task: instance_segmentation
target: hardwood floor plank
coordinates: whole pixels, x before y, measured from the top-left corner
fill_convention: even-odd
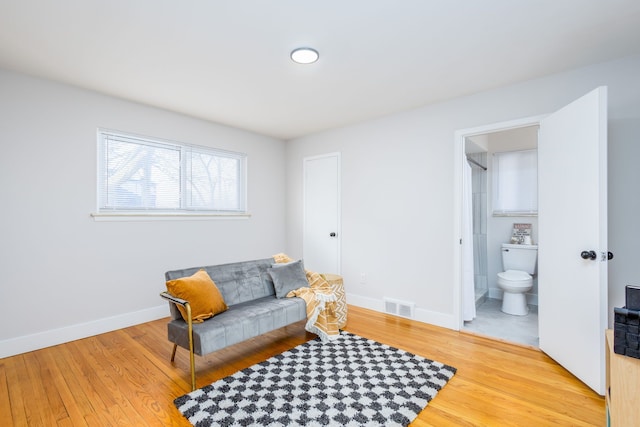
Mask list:
[[[55,348],[48,348],[40,351],[36,352],[41,364],[49,367],[51,374],[51,388],[54,388],[59,395],[62,403],[68,416],[68,418],[58,419],[58,426],[67,425],[77,427],[85,427],[87,424],[82,413],[80,411],[79,406],[75,400],[63,373],[52,355],[56,352]]]
[[[478,423],[477,420],[470,421],[464,420],[458,415],[452,415],[450,412],[441,410],[436,407],[430,407],[428,413],[425,409],[420,413],[416,419],[411,423],[411,427],[445,427],[449,426],[456,427],[478,427]]]
[[[519,427],[526,426],[593,426],[594,424],[575,418],[566,415],[532,403],[525,399],[514,398],[507,393],[500,392],[490,387],[480,387],[463,379],[458,378],[455,384],[455,391],[446,395],[447,399],[435,399],[434,407],[446,410],[453,414],[461,411],[465,413],[473,414],[473,418],[467,418],[466,421],[478,422],[482,425],[494,425]]]
[[[68,418],[59,419],[55,425],[58,427],[74,427],[74,423],[72,422],[70,418],[66,417]]]
[[[61,426],[111,426],[124,425],[189,427],[189,423],[173,405],[173,399],[190,391],[188,351],[179,348],[174,363],[169,362],[172,345],[166,338],[166,318],[86,339],[0,360],[0,411],[5,425],[22,426],[54,425]],[[537,350],[350,306],[347,331],[456,367],[458,372],[418,416],[412,426],[603,426],[605,422],[604,400],[543,353]],[[303,330],[304,321],[202,357],[196,357],[197,383],[201,387],[316,337]]]
[[[147,419],[158,419],[158,426],[167,426],[171,421],[165,410],[157,404],[157,400],[154,396],[160,393],[164,395],[172,393],[183,394],[181,387],[174,386],[162,370],[157,369],[156,364],[150,362],[146,356],[146,350],[140,346],[131,336],[122,331],[117,331],[118,347],[109,346],[120,350],[115,352],[115,361],[127,366],[128,380],[128,387],[119,389],[135,409]]]
[[[24,355],[25,364],[29,378],[29,382],[32,386],[29,392],[29,397],[28,404],[36,407],[34,412],[38,413],[42,425],[53,425],[57,424],[57,420],[67,417],[66,409],[62,403],[56,388],[51,385],[50,376],[48,365],[40,365],[37,356],[38,352],[29,352]]]
[[[130,337],[130,344],[135,346],[136,350],[146,358],[146,360],[162,373],[165,386],[174,388],[176,390],[176,397],[183,394],[181,390],[190,387],[190,378],[183,378],[176,369],[174,365],[167,363],[170,359],[172,345],[166,341],[166,334],[157,334],[160,328],[155,328],[144,325],[132,326],[132,333]],[[167,379],[171,384],[167,384]]]
[[[16,425],[42,425],[40,419],[40,415],[39,411],[45,412],[48,408],[37,409],[30,404],[30,396],[34,386],[29,379],[28,371],[24,359],[24,355],[19,355],[12,358],[6,359],[8,368],[8,384],[12,410],[11,412]]]
[[[142,425],[146,422],[150,425],[161,425],[159,420],[154,417],[145,418],[143,400],[135,393],[145,394],[146,381],[137,371],[137,361],[126,359],[127,351],[119,342],[119,330],[113,333],[101,335],[86,341],[92,345],[92,350],[84,353],[83,358],[87,367],[92,367],[101,385],[97,390],[113,419],[120,424],[127,422],[137,425]]]
[[[9,390],[9,380],[7,374],[6,363],[0,363],[0,414],[5,418],[5,422],[9,424],[13,424],[13,417],[11,404]]]
[[[82,413],[87,424],[91,426],[114,426],[116,423],[110,415],[102,399],[95,391],[95,387],[101,384],[92,381],[93,376],[86,377],[81,368],[74,359],[74,353],[78,351],[75,346],[79,341],[69,343],[53,347],[57,350],[53,354],[56,363],[63,374],[78,410]],[[79,342],[86,342],[92,339],[88,338]]]

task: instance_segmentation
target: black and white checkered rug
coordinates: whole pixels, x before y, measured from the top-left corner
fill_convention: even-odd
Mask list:
[[[318,339],[304,343],[290,350],[178,398],[174,402],[181,413],[195,426],[293,426],[297,425],[312,426],[406,426],[420,413],[456,372],[455,368],[370,340],[343,331],[339,339],[323,344]]]

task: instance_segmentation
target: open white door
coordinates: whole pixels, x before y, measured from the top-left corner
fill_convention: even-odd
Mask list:
[[[325,155],[304,158],[304,214],[303,237],[303,256],[306,269],[323,273],[340,274],[340,157],[339,152]]]
[[[607,326],[607,89],[602,86],[542,120],[540,124],[538,152],[539,208],[539,258],[538,262],[539,304],[539,348],[602,396],[605,392],[604,357],[604,333]],[[582,259],[582,251],[594,251],[595,259]]]

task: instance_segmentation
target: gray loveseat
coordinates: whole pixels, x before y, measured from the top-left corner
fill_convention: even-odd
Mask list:
[[[306,319],[306,306],[304,300],[296,297],[288,298],[277,298],[274,283],[268,271],[275,262],[273,258],[202,267],[197,267],[165,272],[166,281],[190,276],[203,268],[215,283],[223,297],[228,309],[201,323],[184,320],[176,305],[186,308],[189,302],[173,296],[167,292],[161,293],[161,297],[169,301],[171,319],[168,325],[168,340],[174,344],[171,361],[174,361],[177,345],[190,351],[191,388],[195,391],[195,367],[194,354],[201,356],[299,321]]]

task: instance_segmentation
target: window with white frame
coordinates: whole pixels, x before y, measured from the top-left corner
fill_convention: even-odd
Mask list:
[[[493,216],[512,216],[537,215],[538,194],[537,187],[537,149],[523,151],[501,152],[493,154],[493,184],[492,188],[493,198]]]
[[[134,212],[161,213],[246,213],[246,154],[195,146],[146,137],[98,129],[98,200],[100,213],[117,212],[130,213]]]

